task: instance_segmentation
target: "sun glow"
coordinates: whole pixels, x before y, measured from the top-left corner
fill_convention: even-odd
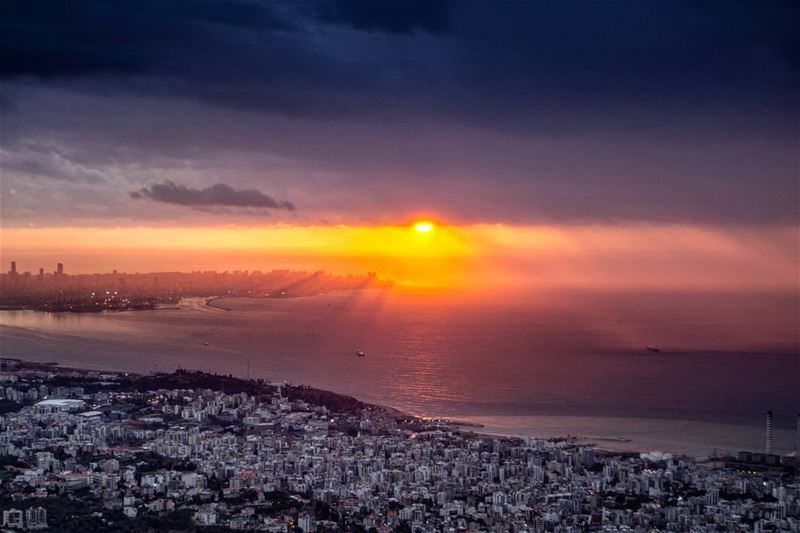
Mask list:
[[[735,232],[704,226],[671,225],[517,226],[498,224],[438,224],[426,219],[411,220],[392,225],[285,225],[201,227],[94,227],[0,228],[0,265],[16,260],[23,271],[35,272],[40,267],[50,268],[62,261],[69,273],[105,272],[111,269],[127,272],[214,270],[323,270],[336,274],[375,272],[381,277],[409,287],[466,289],[508,287],[639,287],[715,289],[746,286],[772,290],[797,289],[796,228],[787,226]]]
[[[414,224],[414,230],[420,233],[427,233],[431,232],[434,228],[434,223],[427,221],[419,221]]]

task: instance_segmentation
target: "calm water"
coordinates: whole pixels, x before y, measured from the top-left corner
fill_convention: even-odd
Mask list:
[[[800,351],[798,347],[797,295],[761,294],[622,294],[578,293],[507,295],[437,296],[381,291],[280,300],[228,299],[216,301],[231,312],[207,307],[202,299],[185,300],[180,309],[98,314],[47,314],[24,311],[0,312],[0,355],[31,360],[54,361],[67,365],[146,372],[184,367],[244,375],[280,379],[325,388],[421,414],[474,419],[496,432],[542,435],[562,434],[623,436],[633,439],[629,446],[702,454],[713,449],[760,449],[763,445],[763,413],[770,408],[777,413],[776,447],[784,451],[792,448],[794,417],[800,410]],[[642,348],[651,342],[663,346],[662,354],[650,354]],[[365,359],[354,356],[357,348],[367,352]]]

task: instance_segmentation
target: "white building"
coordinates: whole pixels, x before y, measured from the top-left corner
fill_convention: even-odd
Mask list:
[[[47,520],[47,513],[45,509],[39,506],[40,507],[30,507],[25,512],[25,520],[28,529],[44,529],[48,527]]]
[[[74,399],[49,399],[38,402],[33,406],[36,413],[46,413],[65,412],[76,411],[84,409],[86,403],[82,400]]]
[[[298,520],[298,526],[302,529],[304,533],[310,533],[316,531],[315,521],[312,516],[308,515],[301,515]]]
[[[3,527],[16,528],[22,528],[24,524],[23,523],[23,511],[13,508],[3,511],[3,518],[2,523]]]

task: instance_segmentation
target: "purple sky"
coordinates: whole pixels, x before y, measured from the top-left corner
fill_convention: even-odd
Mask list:
[[[487,2],[324,0],[310,2],[99,0],[76,2],[10,0],[0,6],[2,97],[2,219],[3,226],[160,225],[299,223],[395,223],[424,212],[451,221],[538,224],[644,222],[725,225],[795,225],[798,221],[798,78],[798,2]]]

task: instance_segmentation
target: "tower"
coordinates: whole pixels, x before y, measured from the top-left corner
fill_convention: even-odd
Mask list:
[[[795,450],[796,460],[800,460],[800,414],[798,414],[796,424],[796,435]]]
[[[767,454],[771,454],[773,446],[773,417],[774,419],[773,411],[769,410],[766,414],[766,443],[765,450]]]

